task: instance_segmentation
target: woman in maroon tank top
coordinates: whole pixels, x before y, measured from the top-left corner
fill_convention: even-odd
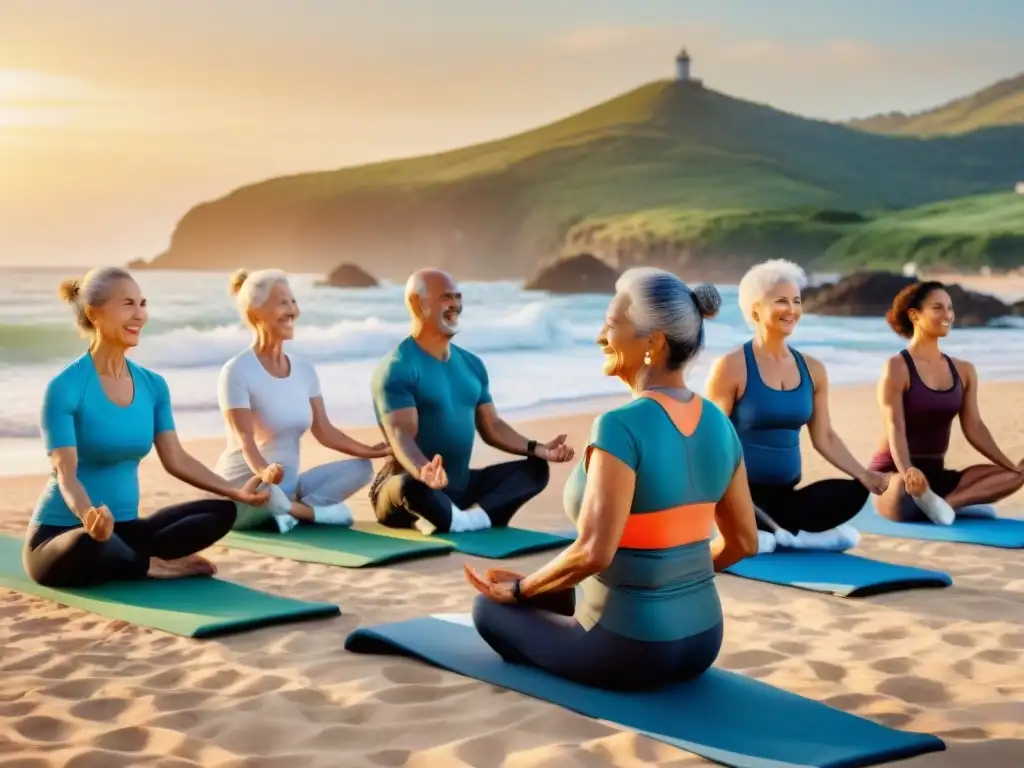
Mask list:
[[[952,302],[944,284],[934,281],[913,283],[898,294],[886,316],[891,328],[909,341],[907,348],[887,361],[877,393],[886,424],[886,434],[870,465],[872,469],[898,474],[901,482],[892,482],[876,504],[879,514],[894,520],[928,519],[941,524],[952,524],[957,508],[997,501],[1024,487],[1024,460],[1015,463],[1000,450],[980,414],[977,395],[978,380],[975,368],[969,362],[950,358],[940,351],[939,340],[948,334],[954,318]],[[966,441],[992,463],[972,465],[962,470],[946,469],[945,462],[954,418],[958,418]]]

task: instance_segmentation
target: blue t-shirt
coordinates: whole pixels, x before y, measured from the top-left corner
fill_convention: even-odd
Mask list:
[[[587,450],[598,449],[618,459],[635,472],[636,480],[630,515],[610,567],[580,583],[581,599],[577,604],[576,619],[588,630],[596,624],[618,635],[649,642],[676,641],[710,630],[722,621],[722,609],[714,582],[714,570],[710,549],[715,507],[724,495],[741,460],[742,451],[734,428],[719,407],[697,395],[685,403],[660,394],[648,394],[596,418]],[[580,515],[587,479],[587,456],[570,475],[562,495],[568,517],[576,524]]]
[[[414,441],[428,460],[439,454],[448,477],[448,491],[458,493],[468,485],[470,465],[476,432],[476,411],[479,406],[491,402],[487,372],[480,358],[452,343],[448,360],[442,361],[427,352],[411,337],[406,337],[393,352],[382,360],[372,378],[372,393],[375,415],[379,425],[386,414],[406,408],[415,408],[418,416],[418,433]]]
[[[134,398],[129,406],[119,406],[107,398],[90,354],[86,353],[59,372],[48,384],[44,393],[41,417],[41,433],[48,454],[58,448],[75,447],[77,452],[77,476],[94,506],[106,505],[117,522],[137,519],[139,500],[138,464],[153,448],[155,435],[175,429],[168,386],[161,376],[128,360],[127,366],[134,384]],[[76,526],[82,523],[68,506],[60,491],[54,470],[36,506],[32,522],[57,526]]]

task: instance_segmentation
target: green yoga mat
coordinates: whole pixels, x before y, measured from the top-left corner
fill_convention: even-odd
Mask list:
[[[422,537],[413,540],[377,534],[377,527],[373,532],[336,526],[318,525],[300,525],[285,534],[274,531],[233,531],[219,543],[232,547],[292,560],[350,568],[378,566],[426,556],[446,554],[453,549],[451,543]]]
[[[366,528],[384,537],[421,542],[445,542],[461,554],[493,559],[500,559],[566,547],[573,539],[561,533],[553,533],[513,527],[493,528],[478,531],[450,534],[437,533],[427,536],[415,530],[407,529],[394,529],[379,525]]]
[[[341,609],[335,604],[307,602],[264,592],[218,578],[196,577],[181,579],[114,582],[89,588],[57,589],[41,586],[27,578],[22,565],[22,539],[0,534],[0,587],[46,599],[105,617],[188,637],[206,637],[302,619],[338,615]]]

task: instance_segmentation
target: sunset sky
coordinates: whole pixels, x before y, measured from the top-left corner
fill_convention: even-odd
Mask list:
[[[512,3],[475,0],[78,0],[0,0],[0,265],[116,263],[162,251],[178,218],[192,205],[263,177],[430,152],[513,133],[569,114],[653,79],[671,77],[674,55],[685,44],[694,59],[694,74],[719,91],[811,116],[836,120],[896,109],[911,111],[927,108],[1024,70],[1024,3],[1019,0],[522,0]]]

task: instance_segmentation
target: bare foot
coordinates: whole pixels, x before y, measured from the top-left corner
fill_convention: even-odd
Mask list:
[[[195,576],[213,576],[216,572],[216,567],[209,561],[198,555],[192,555],[172,560],[163,560],[159,558],[150,558],[150,565],[148,573],[149,578],[168,579],[183,578]]]
[[[183,573],[181,568],[169,561],[165,561],[151,556],[147,575],[149,578],[158,579],[172,579],[181,578],[189,574]]]

